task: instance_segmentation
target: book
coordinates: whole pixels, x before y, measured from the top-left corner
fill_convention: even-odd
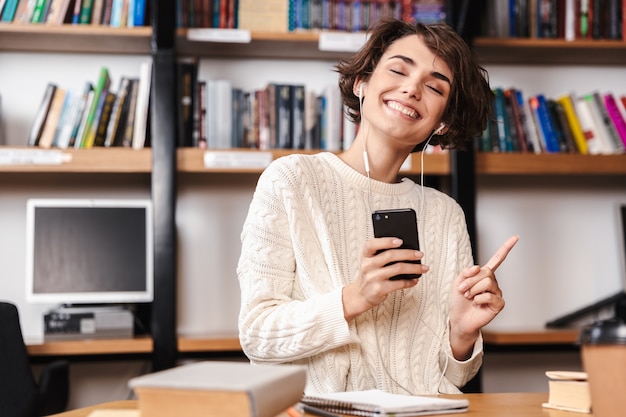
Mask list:
[[[605,101],[603,97],[598,91],[595,91],[590,94],[591,95],[600,118],[600,122],[604,127],[610,143],[610,147],[612,147],[614,153],[624,153],[624,146],[620,135],[605,104]]]
[[[541,404],[543,407],[548,408],[585,413],[591,413],[591,395],[586,372],[560,371],[547,371],[546,375],[549,379],[548,383],[549,389],[548,403]]]
[[[541,139],[543,150],[548,153],[556,153],[560,152],[560,145],[557,137],[549,110],[547,100],[543,94],[539,94],[529,98],[530,107],[534,113]]]
[[[148,129],[149,107],[152,79],[152,60],[141,62],[137,94],[132,142],[132,149],[141,149],[146,145]]]
[[[123,124],[120,128],[121,130],[116,137],[113,146],[132,147],[135,115],[136,114],[139,79],[131,79],[127,100],[129,101],[126,115],[122,120]]]
[[[60,86],[55,89],[54,95],[49,108],[47,117],[38,142],[38,146],[45,148],[50,148],[52,145],[65,100],[66,90]]]
[[[50,108],[54,94],[57,88],[57,85],[52,83],[48,83],[44,92],[44,95],[41,101],[33,123],[28,141],[28,146],[37,146]]]
[[[12,22],[15,16],[16,11],[18,6],[19,0],[6,0],[6,2],[2,11],[2,14],[1,21],[6,22]]]
[[[609,130],[604,122],[601,111],[596,100],[594,98],[593,93],[592,93],[582,95],[582,98],[587,101],[593,124],[594,124],[600,148],[600,153],[605,154],[610,154],[615,153],[616,149]]]
[[[178,415],[188,417],[204,417],[208,415],[215,417],[247,416],[254,417],[274,417],[299,401],[302,397],[306,382],[306,368],[298,365],[255,365],[245,362],[201,361],[137,377],[130,380],[129,385],[137,395],[139,408],[141,415],[153,417],[169,417]]]
[[[129,98],[128,97],[131,83],[131,79],[127,77],[122,77],[118,88],[115,102],[113,106],[106,130],[104,145],[106,147],[113,146],[120,130],[120,126],[124,126],[125,115],[127,114]]]
[[[77,137],[76,141],[80,143],[80,148],[91,148],[95,139],[95,131],[93,135],[90,133],[92,132],[91,128],[94,123],[100,102],[101,96],[107,92],[110,86],[111,80],[108,69],[105,67],[101,67],[99,77],[95,86],[93,99],[88,107],[85,122],[85,127],[83,131],[83,136]]]
[[[556,101],[560,103],[567,119],[572,136],[577,149],[578,153],[583,154],[587,154],[588,152],[587,139],[580,123],[571,94],[564,94],[556,98]]]
[[[301,403],[334,413],[355,415],[366,417],[383,417],[387,416],[400,417],[407,417],[424,415],[458,413],[467,412],[470,402],[466,399],[456,399],[422,396],[395,394],[374,389],[372,390],[338,392],[303,396]]]
[[[626,148],[626,120],[622,114],[617,103],[617,101],[612,93],[605,93],[603,96],[605,106],[615,128],[618,133],[623,145],[623,148]]]

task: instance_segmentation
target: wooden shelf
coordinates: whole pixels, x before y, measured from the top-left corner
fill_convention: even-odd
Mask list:
[[[140,354],[153,353],[153,340],[148,336],[139,336],[134,338],[124,339],[85,339],[44,341],[27,343],[27,350],[30,356],[56,356],[105,355]],[[178,337],[178,349],[180,353],[215,352],[241,352],[242,349],[237,335],[228,334],[220,335],[182,335]]]
[[[250,173],[257,174],[263,171],[261,168],[229,168],[225,167],[213,168],[205,168],[203,156],[206,150],[195,148],[179,148],[177,151],[177,162],[178,172],[187,173]],[[450,172],[450,159],[448,154],[429,154],[424,156],[424,170],[426,175],[448,175]],[[407,170],[401,171],[401,174],[408,175],[419,175],[421,163],[419,154],[412,154],[410,166]],[[310,154],[319,152],[318,150],[310,151],[283,149],[285,150],[271,150],[272,161],[282,156],[295,153],[305,153]],[[224,150],[212,150],[210,151],[239,152],[261,152],[256,150],[236,149],[226,149]]]
[[[8,23],[2,22],[0,26],[0,51],[73,53],[124,54],[151,54],[151,37],[152,31],[151,27],[119,28],[112,28],[107,26],[87,25],[73,25],[67,24],[58,26],[41,24],[26,24]]]
[[[477,153],[476,158],[476,173],[482,175],[570,175],[574,174],[595,175],[626,175],[626,154],[614,155],[543,154],[497,153]],[[65,150],[51,149],[50,152],[61,152],[66,161],[60,164],[41,165],[36,164],[0,165],[0,173],[124,173],[147,174],[151,173],[151,149],[133,150],[125,148],[92,148],[94,149]],[[196,148],[178,148],[177,153],[177,166],[180,173],[260,174],[263,168],[205,168],[203,159],[205,150]],[[450,171],[450,157],[446,154],[427,154],[424,159],[425,175],[448,175]],[[419,154],[412,154],[409,169],[400,172],[404,175],[419,175],[421,162]],[[314,153],[319,151],[285,150],[271,150],[272,160],[293,153]],[[237,149],[215,150],[217,152],[260,152],[253,150]],[[5,148],[19,150],[28,148]]]
[[[289,33],[255,32],[251,33],[251,43],[229,43],[192,41],[187,38],[187,29],[178,29],[176,42],[177,54],[182,55],[193,55],[217,58],[236,58],[240,59],[253,58],[290,59],[288,60],[301,59],[336,60],[348,56],[350,52],[321,51],[318,46],[319,42],[319,32],[295,32]]]
[[[54,356],[77,355],[104,355],[127,354],[152,353],[153,347],[153,342],[151,338],[147,336],[124,339],[93,339],[46,341],[41,343],[27,344],[27,349],[30,356]]]
[[[511,38],[479,38],[474,39],[473,44],[480,61],[486,64],[540,65],[544,64],[557,65],[591,65],[595,66],[626,65],[626,42],[618,40],[585,40],[567,41],[563,39]]]
[[[476,174],[497,175],[504,175],[508,174],[519,175],[569,175],[574,174],[597,175],[626,175],[626,154],[612,155],[551,154],[495,153],[477,153],[476,158]]]
[[[104,148],[82,149],[52,149],[48,150],[35,148],[12,148],[0,148],[0,151],[14,149],[20,151],[25,151],[62,153],[63,162],[59,164],[28,164],[0,165],[0,174],[9,172],[30,173],[151,173],[151,149],[134,150],[127,148]]]
[[[573,344],[577,343],[579,336],[580,329],[548,329],[544,328],[526,329],[491,329],[487,328],[482,331],[484,343],[500,346],[521,345],[542,345],[565,344]]]

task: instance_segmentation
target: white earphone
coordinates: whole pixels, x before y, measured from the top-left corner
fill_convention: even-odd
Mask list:
[[[363,82],[359,84],[358,93],[358,97],[361,98],[362,98],[363,94],[363,87],[365,83]]]
[[[446,127],[444,123],[441,123],[438,128],[433,133],[438,135],[442,133],[445,128]]]

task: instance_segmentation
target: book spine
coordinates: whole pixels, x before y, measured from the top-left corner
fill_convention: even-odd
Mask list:
[[[566,116],[578,153],[583,154],[587,154],[588,152],[587,139],[580,123],[574,104],[570,95],[565,95],[556,99],[561,105]]]
[[[91,22],[93,7],[94,0],[83,0],[80,15],[79,23],[82,24],[90,24]]]
[[[105,67],[101,67],[100,74],[94,92],[94,98],[87,114],[85,130],[84,134],[80,139],[81,143],[81,147],[85,147],[90,148],[93,144],[92,137],[89,137],[94,120],[100,103],[100,99],[104,91],[109,89],[110,81],[109,70]]]
[[[41,23],[46,5],[46,0],[37,0],[32,14],[30,18],[30,23]]]
[[[108,91],[104,99],[103,107],[97,127],[95,133],[94,146],[105,146],[107,131],[108,124],[111,117],[113,106],[116,99],[116,95],[115,93]]]
[[[290,128],[292,141],[291,145],[293,149],[304,149],[305,145],[305,130],[304,126],[305,114],[305,85],[292,85],[290,94],[291,100],[291,126]]]
[[[613,94],[608,93],[604,95],[604,100],[607,111],[619,135],[622,142],[622,146],[626,148],[626,121],[622,115]]]
[[[604,122],[600,109],[592,93],[584,94],[583,98],[587,101],[595,128],[597,133],[598,141],[602,154],[610,154],[615,152],[615,148],[608,129]]]
[[[540,94],[536,96],[537,104],[537,114],[544,140],[545,151],[552,153],[560,151],[560,146],[551,119],[546,99],[544,95]]]
[[[601,123],[603,124],[608,135],[608,138],[611,143],[611,147],[613,148],[614,152],[620,153],[624,151],[624,147],[619,133],[616,128],[605,104],[605,100],[599,92],[595,91],[592,95],[596,108],[598,111],[601,119]]]
[[[52,144],[65,99],[66,91],[62,88],[58,87],[55,91],[42,132],[39,141],[39,146],[45,148],[50,148]]]
[[[506,113],[504,93],[502,88],[494,88],[495,100],[495,113],[497,124],[497,131],[499,143],[498,144],[498,148],[500,152],[508,152],[512,150],[512,145],[510,141],[510,134],[508,120]]]
[[[3,10],[2,11],[2,16],[1,20],[4,22],[12,22],[14,19],[18,4],[18,0],[6,0],[6,2]]]

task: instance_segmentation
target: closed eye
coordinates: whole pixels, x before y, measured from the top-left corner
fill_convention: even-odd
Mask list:
[[[437,88],[432,86],[426,86],[430,89],[439,95],[443,95],[443,92]]]

